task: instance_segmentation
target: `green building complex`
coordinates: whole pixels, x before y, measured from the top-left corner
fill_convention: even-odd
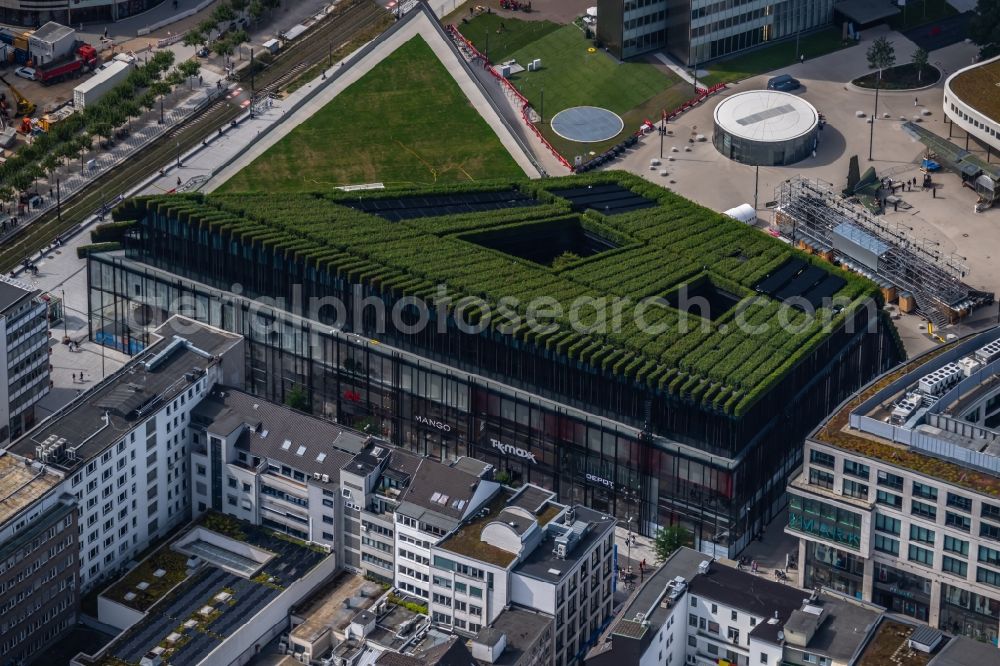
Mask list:
[[[614,172],[539,181],[481,182],[429,189],[303,194],[166,195],[131,200],[116,210],[116,220],[133,220],[123,251],[91,255],[88,271],[92,336],[127,353],[142,348],[155,325],[174,311],[246,336],[248,390],[277,401],[306,393],[312,413],[365,429],[416,453],[446,460],[466,454],[491,463],[513,483],[530,482],[556,490],[561,501],[579,502],[632,523],[644,535],[665,524],[683,524],[703,552],[732,557],[784,506],[786,477],[800,464],[801,439],[823,416],[870,378],[894,365],[901,357],[896,336],[880,311],[876,286],[634,176]]]

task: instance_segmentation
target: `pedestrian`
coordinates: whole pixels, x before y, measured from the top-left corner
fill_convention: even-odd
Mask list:
[[[916,96],[914,99],[914,107],[917,107],[918,105],[918,99]]]
[[[75,372],[73,373],[72,374],[72,379],[73,383],[77,383],[77,377]]]
[[[199,85],[201,86],[203,83],[203,76],[201,75],[199,75]]]
[[[800,54],[800,64],[804,63],[804,58],[805,58],[804,54]]]
[[[898,207],[899,201],[898,199],[894,201],[894,212],[898,212]]]
[[[180,177],[177,177],[176,183],[177,187],[180,187],[182,182]]]
[[[935,198],[936,200],[936,187],[932,187],[932,198]]]
[[[103,35],[106,40],[108,37],[109,31],[107,27],[106,28],[105,26]]]

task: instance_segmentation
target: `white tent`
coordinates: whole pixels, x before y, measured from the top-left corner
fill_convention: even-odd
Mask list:
[[[593,7],[589,7],[586,11],[586,15],[592,17],[597,17],[597,7],[595,6]]]
[[[743,222],[747,224],[752,224],[756,222],[757,218],[756,210],[752,205],[745,203],[734,208],[727,210],[723,214],[735,220]]]

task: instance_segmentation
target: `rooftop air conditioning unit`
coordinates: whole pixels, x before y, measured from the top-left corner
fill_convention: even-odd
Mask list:
[[[312,475],[313,479],[318,480],[321,478],[321,474],[318,472],[314,472]]]
[[[703,560],[698,566],[698,573],[704,575],[709,573],[710,565],[710,560]]]
[[[330,478],[328,474],[323,474],[322,473],[321,478],[324,483],[328,483]]]

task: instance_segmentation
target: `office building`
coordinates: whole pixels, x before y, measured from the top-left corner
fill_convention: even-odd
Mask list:
[[[71,26],[87,23],[115,21],[144,12],[167,0],[77,0],[5,0],[0,5],[0,23],[31,28],[35,28],[49,21],[55,21]]]
[[[797,582],[806,587],[827,586],[951,633],[996,643],[1000,621],[1000,386],[1000,333],[995,329],[962,340],[913,361],[866,388],[833,414],[806,439],[803,465],[787,487],[790,498],[787,532],[799,538]]]
[[[653,572],[619,612],[599,643],[586,655],[586,666],[619,666],[625,664],[677,666],[684,664],[704,665],[726,663],[738,666],[789,665],[851,666],[857,662],[880,620],[884,610],[828,591],[809,593],[755,574],[706,561],[703,554],[682,547]]]
[[[46,303],[39,292],[20,282],[0,275],[0,338],[3,342],[0,346],[0,447],[16,439],[33,426],[35,419],[34,404],[50,391],[49,335]]]
[[[625,59],[653,51],[665,51],[682,63],[692,66],[781,40],[808,37],[808,31],[832,24],[835,0],[679,0],[598,0],[597,38],[616,58]]]
[[[465,456],[487,462],[504,482],[530,483],[555,491],[559,502],[584,505],[621,519],[633,517],[639,533],[653,534],[659,525],[681,524],[692,533],[699,550],[734,555],[784,506],[784,482],[802,454],[790,435],[804,435],[831,408],[873,374],[896,363],[898,350],[875,306],[876,287],[826,265],[795,260],[790,248],[626,174],[600,175],[597,181],[562,179],[518,183],[503,193],[422,194],[376,203],[361,192],[339,201],[285,196],[278,207],[264,195],[149,198],[128,203],[120,214],[136,221],[123,252],[93,255],[88,272],[92,331],[122,350],[147,345],[148,331],[180,302],[205,304],[193,309],[205,322],[245,336],[247,392],[281,403],[293,391],[307,394],[314,414],[368,432],[419,455],[446,462]],[[670,293],[678,302],[660,312],[669,331],[648,338],[631,324],[604,337],[566,327],[538,333],[474,334],[448,312],[418,334],[399,326],[390,313],[407,315],[413,285],[425,297],[440,285],[464,295],[471,280],[497,300],[514,284],[524,302],[551,294],[601,293],[635,299]],[[206,221],[219,213],[279,236],[269,220],[246,217],[247,206],[274,218],[305,219],[307,205],[338,229],[354,228],[350,249],[336,260],[392,273],[392,283],[367,283],[360,272],[338,273],[337,263],[313,264],[304,251],[292,259],[281,249],[248,262],[252,243]],[[700,322],[743,315],[770,321],[793,293],[832,315],[832,326],[754,338],[733,327],[710,326],[708,337],[678,324],[689,314]],[[457,197],[520,225],[522,239],[474,228],[447,203]],[[595,253],[576,269],[553,275],[531,248],[553,248]],[[654,280],[639,268],[626,288],[620,279],[620,261],[628,255],[650,270],[655,263],[632,254],[642,248],[678,269]],[[406,227],[408,251],[394,256],[392,270],[362,258]],[[467,233],[447,241],[429,234],[411,217],[445,215]],[[600,254],[627,237],[638,224],[650,230],[606,259]],[[319,257],[327,251],[327,238],[296,239]],[[680,300],[686,284],[695,303],[710,302],[715,314]],[[600,239],[584,232],[584,225],[607,225]],[[685,211],[684,235],[675,234],[677,211]],[[247,295],[275,297],[280,308],[262,304]],[[316,301],[342,303],[346,318]],[[824,309],[824,301],[846,299],[844,309]],[[226,242],[232,253],[219,254],[210,244]],[[432,267],[416,263],[434,254]]]

